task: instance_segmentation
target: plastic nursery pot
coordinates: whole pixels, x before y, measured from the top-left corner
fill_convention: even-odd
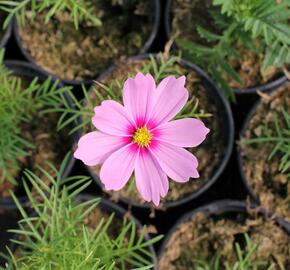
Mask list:
[[[290,87],[290,83],[286,82],[285,84],[274,90],[264,103],[261,98],[254,105],[251,109],[246,118],[244,122],[241,130],[239,136],[239,142],[246,138],[246,133],[254,130],[250,123],[254,117],[258,115],[262,115],[263,121],[255,120],[255,128],[258,129],[259,128],[258,124],[269,125],[267,121],[270,116],[264,113],[261,114],[261,110],[268,110],[269,113],[276,108],[282,107],[282,105],[274,101],[284,98],[277,95],[280,93],[286,92],[285,93],[289,92]],[[242,149],[241,145],[237,145],[237,149],[238,155],[237,155],[239,170],[242,180],[251,198],[255,203],[260,204],[264,206],[260,199],[260,194],[252,187],[251,182],[253,182],[252,178],[247,176],[245,170],[244,166],[246,165],[245,156],[246,155]],[[272,178],[268,180],[269,176],[264,173],[267,169],[269,175],[271,175],[272,170],[264,167],[260,169],[264,174],[263,177],[270,183],[259,183],[259,185],[272,187],[271,181],[275,181]],[[273,190],[273,195],[276,199],[275,193],[279,190],[283,193],[284,192],[280,190],[281,188],[276,187],[276,189],[269,188],[269,194]],[[282,215],[290,223],[290,219],[286,215],[280,214],[279,210],[274,210],[277,214]],[[276,205],[267,205],[267,208],[276,207],[278,206],[278,201],[276,201]],[[253,169],[253,175],[258,175],[257,177],[260,177],[257,171]],[[269,153],[260,152],[266,155],[270,155],[271,150]],[[255,149],[257,155],[261,150]],[[269,102],[273,102],[273,106],[270,106]],[[271,164],[271,161],[267,161],[266,165],[267,164]],[[265,190],[261,190],[261,193],[265,193]],[[287,177],[287,173],[285,173],[285,178]],[[286,104],[286,109],[288,105],[290,104]],[[288,224],[288,225],[290,229],[290,224]],[[284,188],[287,189],[287,187]]]
[[[170,240],[175,239],[174,243],[177,245],[178,241],[178,235],[173,235],[178,231],[182,231],[182,235],[185,237],[186,232],[186,228],[181,226],[187,223],[192,222],[193,218],[197,218],[200,221],[198,218],[202,218],[206,224],[209,224],[209,218],[223,217],[227,220],[232,220],[235,222],[240,222],[248,218],[244,216],[250,213],[254,213],[262,216],[266,220],[273,220],[275,225],[279,227],[290,236],[289,224],[288,224],[281,218],[269,213],[268,211],[255,205],[249,205],[242,201],[232,200],[219,200],[206,205],[200,207],[183,215],[173,226],[168,233],[162,243],[158,253],[158,262],[161,262],[167,248],[171,247]],[[234,239],[238,241],[241,240],[241,232],[237,231],[237,227],[234,227],[232,232],[235,237]],[[204,234],[208,235],[211,232],[207,232],[208,228],[204,228],[202,224],[200,228],[204,230]],[[210,247],[209,239],[205,239],[201,241],[207,241],[208,247]],[[195,235],[193,231],[192,233],[196,239],[202,235]],[[171,242],[172,246],[177,250],[179,246],[176,246]],[[255,227],[251,228],[249,230],[255,232]],[[230,231],[226,231],[224,232],[231,233]],[[243,247],[245,243],[242,241]],[[165,261],[168,258],[164,257]],[[226,226],[224,224],[219,226]],[[265,241],[269,241],[267,238]],[[203,259],[199,257],[198,259]]]
[[[213,169],[205,183],[204,183],[194,191],[187,194],[183,197],[176,200],[168,201],[161,204],[161,209],[166,209],[179,206],[199,197],[211,187],[222,173],[230,157],[233,148],[234,130],[233,118],[227,101],[223,95],[217,89],[207,74],[197,66],[185,60],[182,60],[177,64],[192,72],[197,75],[203,88],[202,92],[212,98],[210,100],[214,103],[219,115],[217,120],[218,124],[221,129],[221,137],[222,151],[216,166]],[[108,76],[111,77],[113,72],[118,69],[119,65],[124,71],[124,65],[128,64],[135,61],[149,60],[149,55],[140,55],[130,58],[122,63],[111,67],[98,78],[97,81],[101,81]],[[135,207],[149,209],[152,205],[135,201],[128,197],[124,197],[122,193],[121,195],[116,195],[119,200],[127,205]],[[87,166],[88,171],[97,184],[102,188],[103,186],[93,167]]]
[[[257,94],[258,90],[260,92],[269,92],[285,83],[287,81],[287,77],[285,75],[281,75],[279,76],[278,76],[266,83],[252,87],[244,88],[233,88],[233,90],[236,94],[240,95]],[[171,33],[171,25],[172,17],[171,19],[172,14],[171,13],[173,0],[167,0],[165,9],[164,22],[166,35],[169,40]],[[175,42],[173,47],[174,49],[178,49],[178,47],[176,43]]]
[[[108,66],[115,62],[115,61],[119,59],[112,59],[110,64],[101,70],[97,71],[92,77],[91,79],[70,79],[62,78],[54,73],[48,70],[40,64],[38,64],[28,51],[28,50],[24,48],[23,44],[20,37],[19,28],[17,24],[16,19],[14,19],[13,26],[13,30],[16,40],[16,42],[22,53],[27,60],[33,64],[34,64],[38,71],[46,75],[46,76],[50,76],[61,81],[65,84],[76,86],[80,86],[82,84],[91,85],[93,78],[97,77],[102,71],[108,68]],[[160,18],[160,4],[159,0],[150,0],[153,7],[152,12],[152,25],[148,35],[147,39],[139,50],[139,53],[144,53],[148,51],[156,37],[159,28]],[[100,62],[104,62],[101,59]],[[73,53],[75,54],[75,50]],[[128,30],[123,30],[126,31]]]
[[[5,62],[5,64],[8,69],[12,71],[12,74],[30,80],[36,77],[38,77],[40,81],[44,81],[47,77],[38,71],[38,69],[30,63],[19,61],[10,60]],[[17,179],[20,181],[18,186],[15,191],[20,203],[24,206],[28,202],[21,184],[22,179]],[[15,207],[14,201],[11,197],[3,198],[0,197],[0,209],[14,209]],[[69,160],[63,173],[63,178],[67,177],[70,173],[74,165],[75,160],[71,154]],[[64,93],[64,96],[68,103],[73,107],[72,102],[69,96]],[[80,135],[81,134],[76,134],[72,140],[71,145],[73,145],[73,142],[77,141]],[[70,149],[70,146],[67,148]]]

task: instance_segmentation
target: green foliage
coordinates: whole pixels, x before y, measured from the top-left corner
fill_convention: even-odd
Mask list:
[[[45,12],[45,22],[43,23],[48,23],[58,12],[67,11],[70,15],[74,23],[76,29],[78,29],[81,22],[86,21],[90,22],[96,26],[100,26],[101,22],[94,14],[94,5],[87,0],[22,0],[18,1],[4,0],[0,0],[0,9],[8,13],[8,15],[4,23],[3,27],[6,28],[14,16],[16,16],[18,20],[24,26],[27,19],[26,14],[29,11],[31,19],[32,20],[36,17],[38,13]]]
[[[262,135],[256,138],[245,140],[245,144],[259,144],[270,143],[273,147],[271,152],[269,155],[269,160],[276,156],[280,158],[279,171],[286,174],[290,177],[290,114],[283,109],[282,112],[281,117],[275,117],[274,122],[274,129],[264,125]]]
[[[244,235],[246,243],[246,246],[244,250],[241,247],[239,243],[235,243],[235,249],[237,260],[234,264],[230,265],[230,264],[223,265],[221,258],[222,256],[218,253],[210,260],[195,259],[195,270],[218,270],[222,269],[229,270],[254,270],[261,269],[258,267],[263,267],[263,269],[268,270],[274,270],[274,265],[270,264],[269,262],[255,259],[255,255],[259,246],[257,243],[253,243],[247,234]]]
[[[253,40],[260,37],[269,48],[266,55],[263,68],[265,69],[272,65],[279,67],[290,63],[290,29],[288,21],[290,17],[290,4],[289,0],[284,0],[279,4],[274,0],[245,0],[241,1],[233,0],[214,0],[213,4],[222,6],[222,12],[232,17],[242,25],[245,31],[247,31],[251,33]]]
[[[231,59],[240,60],[241,56],[238,51],[233,46],[239,44],[259,53],[265,53],[265,57],[263,63],[264,70],[271,66],[275,66],[280,68],[290,63],[290,29],[288,21],[290,17],[290,4],[289,0],[285,1],[278,5],[275,0],[214,0],[212,4],[221,6],[221,14],[211,13],[216,25],[220,27],[220,34],[214,33],[198,26],[197,30],[200,36],[208,42],[208,45],[197,44],[186,40],[177,40],[177,44],[184,50],[186,57],[196,62],[208,71],[221,89],[224,90],[228,97],[234,100],[234,95],[223,74],[235,81],[242,84],[240,76],[227,62]],[[257,39],[259,43],[259,47],[257,47]]]
[[[191,59],[199,65],[205,68],[211,75],[214,81],[217,82],[220,89],[224,90],[231,99],[234,100],[234,95],[231,89],[226,80],[221,74],[227,74],[229,77],[238,82],[241,83],[241,80],[238,73],[228,64],[227,59],[231,58],[240,59],[241,57],[238,51],[232,47],[232,41],[231,39],[237,29],[238,25],[236,23],[232,23],[227,29],[225,29],[221,35],[218,35],[210,32],[203,28],[198,27],[198,32],[200,36],[204,38],[210,42],[214,42],[216,45],[207,46],[193,43],[189,41],[183,40],[177,40],[177,44],[183,49],[185,50],[185,57]],[[245,34],[244,39],[248,39]]]
[[[0,182],[7,180],[15,184],[15,175],[20,168],[19,159],[28,155],[29,151],[34,148],[33,143],[28,141],[23,134],[22,129],[23,124],[28,123],[36,114],[40,115],[58,110],[61,104],[68,106],[67,100],[64,98],[63,93],[71,91],[69,87],[58,88],[58,81],[54,82],[49,78],[42,83],[38,82],[37,78],[33,79],[26,87],[25,82],[21,78],[13,76],[3,63],[4,50],[0,54]]]
[[[86,88],[82,86],[84,97],[84,101],[79,101],[70,93],[72,99],[74,104],[74,109],[69,106],[58,111],[62,112],[62,116],[58,124],[58,129],[64,128],[78,119],[82,119],[82,121],[69,132],[72,133],[78,130],[86,130],[90,126],[91,120],[94,114],[94,107],[100,105],[102,101],[111,99],[122,103],[122,93],[124,82],[119,80],[115,79],[109,85],[105,85],[99,82],[94,82],[101,88],[92,88],[92,92],[90,95]],[[142,66],[141,71],[143,74],[150,73],[154,78],[157,84],[164,78],[171,75],[176,76],[184,75],[178,71],[177,66],[181,56],[174,56],[167,58],[161,53],[157,56],[159,57],[150,56],[150,61]],[[202,112],[199,109],[199,101],[193,96],[187,103],[182,110],[175,118],[178,119],[186,117],[201,118],[207,118],[211,116],[211,114]],[[128,73],[128,77],[132,77],[137,74]],[[92,95],[96,97],[96,99],[92,99]]]
[[[49,181],[44,181],[32,172],[26,169],[24,185],[34,216],[29,215],[21,205],[16,196],[12,195],[23,218],[19,222],[19,229],[9,230],[17,236],[13,241],[18,246],[17,257],[9,249],[9,256],[6,256],[7,263],[5,268],[0,269],[35,270],[43,269],[74,270],[80,269],[97,270],[126,270],[130,269],[141,270],[152,269],[152,260],[154,256],[148,251],[148,247],[159,240],[161,236],[148,240],[144,240],[145,228],[139,232],[135,222],[127,218],[120,220],[119,228],[113,214],[98,220],[96,219],[97,224],[85,225],[84,222],[99,204],[99,198],[77,203],[79,194],[91,184],[87,176],[72,176],[62,180],[63,171],[68,160],[68,155],[61,166],[60,172],[55,167],[50,166],[57,176],[55,178],[41,168],[42,173]],[[29,185],[33,186],[34,192],[32,193]]]

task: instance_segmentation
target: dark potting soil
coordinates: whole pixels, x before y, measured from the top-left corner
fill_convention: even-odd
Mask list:
[[[222,135],[219,131],[221,130],[221,119],[218,119],[218,112],[213,99],[204,88],[200,82],[200,79],[194,71],[186,68],[176,63],[172,69],[171,75],[179,76],[184,75],[186,76],[186,87],[190,93],[189,97],[189,101],[192,105],[190,111],[198,100],[198,113],[206,113],[210,115],[202,119],[207,127],[211,130],[203,144],[195,148],[188,149],[198,158],[199,163],[198,170],[200,174],[200,179],[190,179],[189,182],[181,184],[170,180],[170,188],[168,193],[162,202],[176,201],[185,197],[198,189],[209,180],[220,161],[223,151],[223,140]],[[117,86],[116,81],[117,79],[123,85],[124,81],[129,77],[135,76],[136,73],[143,70],[144,65],[149,65],[150,61],[148,60],[132,60],[125,64],[123,63],[119,65],[116,69],[105,77],[102,81],[103,84],[113,86],[113,89],[118,89],[116,93],[120,102],[122,103],[122,93]],[[114,192],[113,196],[117,200],[120,196],[128,199],[135,203],[145,203],[140,196],[135,186],[134,177],[133,175],[124,189],[119,192]],[[94,106],[100,105],[100,101],[98,97],[93,94],[92,99]],[[94,174],[99,175],[100,166],[90,167],[96,173]],[[106,96],[106,95],[103,89],[97,85],[95,85],[96,90]],[[96,130],[92,125],[90,130]]]
[[[202,261],[212,262],[214,257],[220,255],[220,262],[222,267],[217,269],[225,269],[225,264],[233,265],[238,259],[234,249],[237,242],[244,251],[246,248],[246,242],[243,234],[247,233],[252,243],[258,245],[256,253],[251,257],[252,261],[263,260],[275,265],[273,269],[289,269],[290,265],[290,236],[278,226],[270,219],[266,219],[254,212],[249,214],[232,214],[229,216],[222,215],[206,218],[203,213],[198,213],[185,223],[180,224],[172,235],[161,256],[159,263],[159,270],[180,270],[197,269],[197,261]],[[256,268],[262,270],[268,269],[267,267]],[[283,265],[284,268],[278,267]]]
[[[19,27],[19,32],[23,47],[28,51],[37,64],[52,73],[63,79],[70,80],[74,80],[91,79],[102,70],[111,65],[113,61],[121,57],[136,54],[141,48],[149,36],[153,23],[152,9],[150,1],[125,1],[103,0],[87,0],[94,8],[94,12],[99,19],[103,22],[102,27],[94,26],[90,23],[82,23],[77,31],[74,24],[67,12],[61,12],[54,16],[49,23],[44,24],[45,12],[37,16],[32,23],[29,19],[24,27]],[[29,18],[30,14],[26,12],[26,17]]]
[[[34,116],[32,117],[30,122],[21,123],[22,137],[33,144],[35,148],[27,148],[28,156],[18,158],[19,165],[19,169],[10,172],[10,174],[14,176],[16,182],[21,181],[25,169],[29,169],[39,176],[42,176],[45,182],[45,178],[38,169],[38,165],[53,175],[56,173],[51,168],[48,163],[50,163],[58,168],[63,159],[70,149],[71,144],[69,142],[70,140],[67,135],[67,130],[57,131],[57,123],[59,115],[55,113],[39,114],[36,112]],[[0,186],[0,198],[6,198],[11,196],[9,190],[15,190],[17,186],[4,179]],[[21,78],[23,87],[25,85],[29,85],[29,82],[25,78]],[[1,176],[1,169],[0,174]]]
[[[196,29],[197,26],[200,26],[215,33],[221,33],[220,27],[215,22],[211,15],[212,12],[219,12],[219,8],[211,6],[212,1],[210,0],[199,2],[201,1],[195,0],[191,1],[187,0],[172,0],[172,11],[171,36],[175,38],[187,40],[209,46],[210,44],[204,39],[200,37]],[[239,52],[242,57],[241,60],[228,59],[228,63],[237,71],[241,78],[242,84],[226,76],[225,77],[231,87],[236,88],[249,88],[264,84],[269,82],[283,74],[282,70],[275,67],[269,67],[266,71],[262,70],[262,66],[265,54],[263,53],[254,52],[242,44],[235,44],[233,47]],[[257,43],[257,50],[258,48],[258,41]]]
[[[263,206],[266,208],[274,211],[285,218],[290,222],[290,178],[289,171],[284,173],[279,171],[280,158],[279,154],[274,156],[270,161],[269,156],[273,149],[275,144],[268,142],[269,143],[247,144],[245,140],[265,136],[265,127],[267,127],[269,133],[275,135],[275,122],[277,119],[282,126],[286,127],[286,122],[282,122],[284,118],[281,110],[284,110],[290,114],[290,83],[281,87],[272,94],[271,96],[263,95],[262,102],[257,108],[247,125],[244,135],[240,142],[240,147],[243,163],[243,171],[250,186],[258,196]]]

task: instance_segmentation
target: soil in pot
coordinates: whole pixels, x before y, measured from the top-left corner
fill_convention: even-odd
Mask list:
[[[169,69],[168,75],[174,75],[177,77],[184,75],[186,76],[186,87],[190,93],[187,105],[187,111],[183,111],[182,115],[186,115],[198,102],[198,107],[197,112],[201,115],[205,115],[202,119],[207,127],[211,130],[203,144],[196,148],[188,149],[198,158],[199,164],[198,170],[200,175],[200,179],[191,179],[189,182],[182,184],[170,180],[170,187],[167,196],[163,199],[163,203],[177,201],[184,198],[200,188],[202,186],[207,183],[214,173],[221,161],[224,149],[224,144],[221,123],[221,119],[215,116],[219,113],[214,99],[204,87],[199,76],[191,69],[187,68],[176,61]],[[139,70],[144,72],[144,67],[151,67],[152,61],[147,58],[141,59],[132,59],[120,64],[111,72],[102,78],[101,81],[104,85],[109,85],[116,91],[117,99],[122,103],[121,97],[122,93],[122,88],[118,87],[116,81],[120,82],[120,85],[123,86],[124,81],[129,77],[135,76]],[[119,192],[114,192],[113,195],[115,199],[122,197],[136,204],[145,204],[138,193],[134,181],[133,175],[126,187]],[[95,106],[100,105],[100,100],[99,95],[92,94],[91,100]],[[96,92],[101,94],[106,98],[106,93],[102,87],[95,85]],[[96,175],[99,175],[100,166],[89,167]],[[95,130],[95,127],[92,126],[88,129]]]
[[[53,175],[56,173],[51,168],[48,163],[52,164],[58,168],[66,154],[68,153],[72,144],[72,138],[68,138],[68,130],[57,131],[57,123],[59,116],[57,113],[38,114],[37,112],[32,117],[30,122],[22,122],[21,127],[23,138],[34,144],[34,148],[24,149],[28,152],[27,156],[18,158],[18,169],[14,169],[8,172],[15,178],[16,181],[21,181],[25,169],[28,169],[41,176],[41,173],[38,169],[39,166],[45,169]],[[16,190],[17,186],[13,184],[9,181],[4,179],[0,186],[0,199],[11,199],[10,190]],[[30,83],[30,78],[17,76],[20,80],[24,90]],[[0,175],[2,175],[1,168],[0,170]]]
[[[214,43],[209,43],[203,38],[201,38],[197,31],[197,25],[212,32],[220,34],[222,29],[218,22],[218,19],[214,19],[214,17],[218,18],[220,12],[219,7],[213,7],[210,0],[200,2],[197,0],[190,1],[186,0],[172,0],[171,11],[172,20],[171,21],[171,31],[170,36],[179,39],[186,40],[205,45],[210,47]],[[266,70],[262,70],[262,66],[265,55],[264,49],[259,46],[258,40],[255,47],[255,51],[246,46],[241,42],[235,42],[234,48],[241,54],[241,60],[233,59],[227,59],[227,62],[236,70],[240,77],[242,83],[237,82],[230,77],[225,75],[224,76],[230,87],[235,88],[244,89],[263,85],[283,75],[282,70],[275,67],[270,67]]]
[[[240,152],[242,159],[242,168],[244,176],[249,186],[259,198],[262,205],[266,208],[274,211],[285,218],[286,220],[290,221],[290,177],[289,170],[283,173],[279,169],[282,154],[278,152],[270,159],[268,158],[276,144],[275,142],[252,143],[248,145],[247,140],[266,136],[264,134],[271,134],[275,137],[276,131],[275,124],[277,120],[281,124],[279,129],[286,128],[286,123],[283,116],[283,110],[290,114],[290,84],[288,83],[278,89],[270,96],[264,95],[260,103],[256,108],[253,114],[249,120],[242,135],[240,143]]]
[[[31,23],[28,19],[25,27],[19,27],[19,34],[22,45],[32,57],[37,64],[49,72],[56,75],[62,79],[69,80],[81,80],[92,79],[97,74],[113,63],[113,61],[121,57],[136,54],[144,44],[149,36],[153,26],[152,1],[130,1],[98,0],[88,0],[94,9],[94,13],[102,22],[102,26],[97,27],[89,23],[84,23],[80,25],[79,30],[76,30],[73,22],[67,12],[60,12],[51,19],[49,23],[44,25],[45,12],[38,14],[35,19]],[[30,14],[26,12],[26,17],[29,19]]]
[[[202,266],[201,262],[206,263],[213,262],[213,259],[219,256],[219,268],[202,268],[200,269],[225,269],[226,264],[233,266],[238,260],[236,249],[238,243],[243,253],[247,247],[244,234],[248,235],[252,245],[256,245],[256,249],[250,258],[251,262],[264,261],[269,265],[256,268],[244,268],[247,269],[253,269],[266,270],[272,263],[275,270],[285,269],[289,269],[290,265],[290,236],[271,219],[267,219],[256,212],[248,213],[232,213],[213,215],[207,217],[201,212],[199,212],[178,226],[171,236],[164,249],[159,261],[159,270],[179,270],[198,269]],[[227,269],[235,269],[232,267]]]

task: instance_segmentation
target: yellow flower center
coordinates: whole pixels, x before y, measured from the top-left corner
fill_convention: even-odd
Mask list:
[[[141,147],[148,147],[152,138],[152,134],[150,132],[146,127],[141,127],[143,128],[138,128],[135,132],[133,136],[133,142],[137,144]]]

